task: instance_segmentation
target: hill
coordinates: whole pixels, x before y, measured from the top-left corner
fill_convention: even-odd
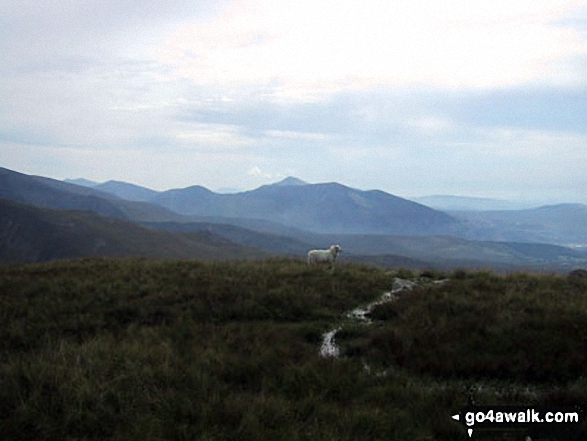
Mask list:
[[[271,185],[280,186],[291,186],[308,185],[308,183],[298,178],[293,177],[289,176],[282,180]]]
[[[81,186],[90,187],[90,188],[99,185],[99,183],[94,181],[82,178],[77,178],[73,179],[65,179],[64,182]]]
[[[529,210],[481,212],[453,212],[452,216],[380,191],[360,191],[337,183],[321,184],[307,184],[293,178],[238,194],[218,194],[200,186],[157,192],[129,184],[111,181],[102,184],[102,189],[90,188],[36,176],[30,176],[0,168],[0,197],[43,208],[89,211],[115,219],[136,223],[177,234],[171,243],[178,254],[150,251],[141,250],[141,244],[150,243],[146,236],[132,244],[133,233],[117,235],[118,248],[127,250],[131,255],[170,256],[206,256],[193,251],[178,251],[187,244],[179,245],[175,242],[187,240],[184,233],[211,234],[240,246],[264,250],[268,252],[304,257],[309,249],[326,247],[338,242],[345,249],[341,261],[359,261],[432,268],[463,267],[488,267],[501,270],[520,269],[567,271],[575,267],[585,266],[587,257],[578,246],[575,250],[547,244],[587,244],[587,207],[579,204],[558,205]],[[43,254],[42,217],[47,211],[36,213],[39,229],[37,236],[39,249],[34,251],[30,242],[26,253],[33,261]],[[94,255],[90,235],[78,235],[78,253],[61,253],[68,256]],[[57,224],[48,218],[54,235],[60,235],[65,244],[72,232],[67,231],[68,220]],[[125,200],[124,197],[149,199],[149,202]],[[221,248],[216,256],[228,255]]]
[[[34,205],[39,207],[69,210],[85,210],[116,218],[137,221],[179,221],[186,220],[184,216],[179,215],[159,206],[141,202],[123,200],[105,191],[39,176],[31,176],[0,167],[0,198],[7,199],[26,204]]]
[[[125,217],[124,212],[111,195],[83,186],[63,182],[39,176],[32,176],[12,171],[4,168],[0,168],[0,198],[7,199],[27,204],[50,208],[89,210],[116,217]]]
[[[337,183],[309,184],[292,176],[281,181],[249,191],[229,194],[217,193],[199,185],[159,192],[127,183],[111,181],[93,187],[122,199],[149,202],[185,216],[202,218],[211,217],[240,220],[245,219],[269,221],[293,228],[317,232],[388,234],[445,234],[458,230],[458,221],[446,214],[405,199],[378,190],[368,191],[357,190]]]
[[[103,191],[124,200],[144,202],[149,202],[157,193],[156,191],[140,186],[124,182],[111,180],[104,183],[95,185],[93,188]]]
[[[257,258],[267,257],[269,254],[260,250],[236,244],[225,238],[206,231],[187,233],[175,233],[142,227],[130,222],[102,216],[91,212],[44,209],[0,199],[0,262],[38,262],[51,260],[94,256],[113,257],[126,257],[135,256],[157,258],[176,258],[228,259]]]
[[[467,227],[466,237],[478,239],[509,241],[516,241],[550,243],[570,246],[587,245],[587,205],[581,204],[558,204],[539,207],[534,209],[518,210],[484,211],[452,212],[453,216],[466,223]]]
[[[267,185],[251,191],[234,194],[216,194],[200,186],[196,186],[159,193],[151,202],[185,215],[196,216],[215,216],[227,218],[253,218],[272,221],[294,228],[315,232],[345,233],[398,234],[439,234],[457,228],[458,221],[446,214],[381,191],[361,191],[336,183],[289,185]]]
[[[407,235],[432,235],[453,236],[471,240],[510,242],[548,243],[566,246],[585,246],[587,242],[587,206],[580,204],[564,204],[522,209],[525,204],[493,199],[450,196],[434,196],[414,199],[417,203],[379,191],[359,191],[337,183],[321,184],[309,184],[296,178],[288,177],[282,181],[250,191],[231,194],[218,194],[200,186],[158,192],[126,183],[105,183],[99,188],[119,198],[147,200],[153,204],[198,220],[233,224],[265,232],[281,233],[289,228],[321,233]],[[172,216],[167,212],[167,221],[187,221]],[[132,218],[144,220],[145,214],[132,213]],[[438,209],[450,210],[443,212]]]
[[[305,256],[308,251],[314,247],[311,242],[305,242],[290,235],[285,235],[267,232],[261,232],[241,227],[237,225],[217,222],[209,222],[202,221],[198,222],[186,222],[182,223],[170,222],[156,222],[142,223],[147,227],[175,232],[208,232],[225,238],[236,243],[247,246],[263,249],[274,253],[295,256]]]
[[[538,271],[553,271],[566,272],[574,268],[587,265],[587,254],[564,247],[555,245],[515,242],[476,241],[446,236],[385,236],[349,235],[344,237],[333,237],[334,240],[345,244],[346,249],[356,254],[383,255],[393,253],[429,263],[428,267],[443,269],[459,267],[468,268],[490,268],[502,271],[510,271],[524,269]]]
[[[282,228],[278,233],[262,232],[240,226],[213,222],[190,222],[188,223],[146,223],[149,227],[173,231],[208,231],[242,245],[258,247],[273,253],[304,258],[309,250],[315,248],[326,248],[335,242],[343,247],[343,252],[339,257],[340,262],[359,262],[391,267],[448,269],[457,267],[462,268],[490,268],[500,271],[524,270],[567,272],[572,269],[587,265],[587,252],[554,245],[531,243],[476,241],[446,236],[402,236],[380,235],[326,234],[311,233],[293,229]]]
[[[147,202],[157,194],[157,191],[137,185],[121,181],[110,180],[106,182],[101,183],[81,178],[75,179],[65,179],[64,182],[103,191],[103,192],[124,200],[134,201]]]
[[[430,196],[409,198],[414,201],[438,210],[445,211],[478,211],[501,210],[510,210],[527,209],[535,207],[537,204],[521,202],[516,202],[507,200],[488,198],[445,195],[434,195]]]

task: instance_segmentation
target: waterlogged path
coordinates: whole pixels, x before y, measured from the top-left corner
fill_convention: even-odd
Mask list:
[[[320,350],[320,355],[324,357],[339,357],[339,349],[336,345],[335,340],[335,336],[337,332],[341,330],[341,328],[337,328],[323,334],[323,338]]]
[[[395,278],[392,286],[392,290],[383,294],[379,299],[363,307],[356,308],[344,314],[345,317],[350,320],[367,324],[371,324],[371,320],[368,316],[376,306],[397,300],[399,298],[398,294],[403,291],[412,291],[420,283],[398,278]],[[340,326],[323,334],[319,353],[323,357],[339,357],[340,351],[335,340],[336,335],[342,328]],[[448,279],[443,280],[439,280],[432,282],[435,284],[441,284],[446,283]]]

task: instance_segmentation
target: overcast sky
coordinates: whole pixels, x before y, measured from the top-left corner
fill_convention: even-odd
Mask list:
[[[361,189],[380,189],[403,197],[446,194],[587,203],[587,0],[411,0],[394,1],[298,0],[291,2],[272,0],[82,0],[3,0],[0,4],[0,167],[61,179],[81,177],[97,181],[122,180],[160,190],[199,184],[214,190],[221,188],[251,189],[292,175],[313,183],[335,181]]]

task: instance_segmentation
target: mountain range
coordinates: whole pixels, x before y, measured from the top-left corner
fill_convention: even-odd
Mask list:
[[[20,173],[4,168],[0,168],[0,198],[47,208],[70,210],[85,210],[95,212],[106,216],[137,221],[179,221],[184,218],[162,207],[137,201],[122,199],[108,192],[97,189],[39,176],[33,176]]]
[[[251,191],[229,194],[215,193],[202,186],[195,186],[158,192],[127,183],[111,181],[91,187],[125,200],[147,202],[186,216],[199,217],[218,217],[230,219],[254,219],[275,222],[288,227],[323,233],[342,233],[405,234],[425,235],[443,233],[458,224],[457,220],[444,213],[381,191],[360,191],[337,183],[307,184],[300,180],[291,177],[272,185],[266,185]]]
[[[191,258],[257,258],[272,255],[304,255],[309,248],[326,247],[335,242],[344,246],[343,259],[413,267],[440,267],[475,266],[501,268],[562,269],[584,265],[587,257],[580,249],[568,249],[560,244],[587,244],[587,235],[580,224],[587,225],[587,206],[577,204],[504,211],[442,211],[377,190],[362,191],[337,183],[310,184],[292,177],[254,190],[230,194],[220,194],[198,185],[160,192],[124,182],[111,181],[99,183],[78,179],[65,182],[38,176],[32,176],[0,168],[0,251],[2,261],[32,261],[91,255],[102,255]]]

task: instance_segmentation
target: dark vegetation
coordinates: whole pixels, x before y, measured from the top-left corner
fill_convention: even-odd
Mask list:
[[[437,272],[387,271],[360,265],[339,265],[333,273],[323,267],[310,267],[296,260],[277,259],[260,262],[157,261],[141,259],[116,260],[96,259],[0,267],[0,431],[3,439],[120,439],[161,440],[165,439],[410,440],[468,440],[465,430],[449,418],[465,404],[468,390],[474,388],[477,404],[586,404],[587,384],[582,367],[587,366],[587,280],[583,277],[517,274],[498,276],[489,272]],[[345,321],[343,312],[370,302],[389,289],[395,276],[407,278],[452,279],[448,284],[423,287],[373,311],[374,324],[367,326]],[[343,357],[323,359],[317,354],[323,332],[342,325],[338,338]]]
[[[379,323],[376,330],[367,329],[357,332],[355,338],[364,334],[362,342],[355,341],[350,350],[364,354],[371,362],[384,367],[396,366],[418,374],[428,374],[440,378],[502,379],[529,383],[552,384],[571,381],[583,376],[587,362],[587,279],[549,275],[538,276],[520,273],[501,276],[488,272],[463,273],[456,272],[451,281],[440,286],[424,287],[401,295],[397,301],[377,306],[370,316]]]

